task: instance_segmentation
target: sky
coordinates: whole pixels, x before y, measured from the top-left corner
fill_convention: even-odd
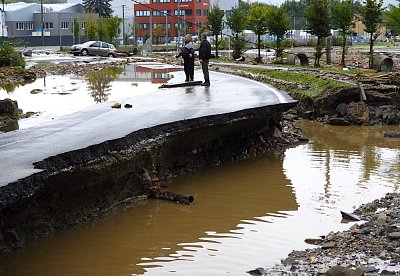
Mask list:
[[[281,5],[284,1],[284,0],[254,0],[250,0],[250,2],[263,2],[268,4],[272,4],[277,6]],[[395,0],[384,0],[384,6],[387,6],[388,4],[392,4],[396,6],[398,6],[398,2]]]

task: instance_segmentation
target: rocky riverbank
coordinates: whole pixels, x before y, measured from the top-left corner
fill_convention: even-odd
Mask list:
[[[363,220],[355,223],[346,231],[334,232],[329,233],[325,236],[314,239],[309,239],[304,242],[316,244],[318,247],[300,251],[294,251],[289,254],[287,258],[282,260],[281,264],[265,268],[258,268],[248,272],[252,275],[292,275],[300,276],[319,275],[342,276],[373,275],[400,275],[400,212],[399,208],[400,202],[400,193],[389,193],[385,197],[363,205],[353,212]]]

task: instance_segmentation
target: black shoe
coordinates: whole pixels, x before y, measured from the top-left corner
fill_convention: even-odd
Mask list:
[[[208,87],[210,86],[210,83],[209,82],[205,82],[200,85]]]
[[[185,79],[185,82],[189,82],[189,79]]]
[[[192,79],[191,77],[190,81],[194,81],[193,77]]]

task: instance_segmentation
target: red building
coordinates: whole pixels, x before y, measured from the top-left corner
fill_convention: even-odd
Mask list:
[[[188,33],[193,35],[197,35],[201,27],[205,24],[210,7],[210,0],[136,0],[134,3],[134,11],[136,26],[138,29],[136,33],[137,39],[144,42],[144,40],[150,37],[150,30],[152,29],[153,42],[157,42],[156,39],[161,43],[165,43],[165,39],[167,36],[170,41],[177,37]]]

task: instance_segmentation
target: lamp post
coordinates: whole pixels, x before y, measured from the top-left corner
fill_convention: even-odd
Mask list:
[[[125,5],[122,5],[122,21],[123,19],[122,26],[122,37],[123,45],[127,44],[125,42],[125,16],[124,12],[125,8]]]

